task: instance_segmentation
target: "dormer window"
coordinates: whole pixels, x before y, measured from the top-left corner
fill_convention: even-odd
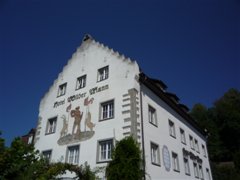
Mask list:
[[[107,66],[102,68],[101,67],[98,71],[98,75],[97,79],[98,83],[100,81],[104,81],[102,80],[108,79],[109,75],[109,67]]]
[[[67,83],[63,83],[65,84],[60,85],[58,89],[58,93],[57,97],[59,97],[65,95],[66,91]]]

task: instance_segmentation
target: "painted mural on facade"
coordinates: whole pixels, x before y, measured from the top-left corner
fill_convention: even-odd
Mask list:
[[[95,134],[94,129],[95,125],[92,121],[92,115],[91,117],[90,107],[92,103],[93,105],[94,98],[90,98],[88,97],[84,99],[84,105],[80,107],[78,104],[76,107],[72,107],[72,103],[69,103],[66,109],[66,114],[63,114],[61,117],[63,124],[62,128],[60,132],[60,137],[57,141],[59,145],[63,145],[75,143],[87,140],[91,138]],[[70,129],[70,124],[72,124],[72,129]]]

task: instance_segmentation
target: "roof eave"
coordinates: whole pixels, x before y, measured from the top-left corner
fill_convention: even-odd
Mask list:
[[[160,98],[166,103],[173,109],[181,116],[191,125],[201,134],[205,137],[207,136],[207,133],[200,128],[196,121],[177,104],[167,95],[159,88],[152,82],[151,78],[150,78],[142,72],[141,74],[140,72],[139,79],[140,83],[144,84],[146,86]]]

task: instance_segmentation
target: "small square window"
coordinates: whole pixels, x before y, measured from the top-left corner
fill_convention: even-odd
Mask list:
[[[196,151],[199,152],[199,149],[198,140],[194,139],[195,147]]]
[[[174,137],[175,139],[176,135],[175,130],[175,126],[173,122],[170,120],[169,121],[169,130],[170,136]]]
[[[109,75],[109,67],[107,66],[102,68],[101,67],[98,71],[98,75],[97,79],[98,83],[100,81],[104,81],[102,80],[108,79]]]
[[[43,151],[42,154],[45,159],[49,162],[51,161],[52,151],[53,150],[45,150],[47,151]]]
[[[194,149],[194,143],[193,138],[190,134],[189,136],[190,144],[191,149],[195,150]]]
[[[179,163],[178,154],[173,152],[172,151],[172,156],[173,170],[179,172],[180,172]]]
[[[66,162],[72,164],[78,164],[79,162],[79,145],[75,145],[77,146],[71,146],[67,148],[67,155]]]
[[[148,112],[149,118],[149,122],[154,125],[157,126],[157,118],[156,111],[153,107],[149,106],[148,107]]]
[[[112,153],[113,147],[113,139],[108,140],[98,141],[98,151],[97,149],[98,155],[97,153],[98,160],[97,158],[98,162],[106,162],[111,160]]]
[[[114,118],[114,100],[109,100],[111,101],[106,101],[108,102],[101,103],[100,114],[100,120],[104,120]]]
[[[66,91],[67,83],[63,83],[65,84],[60,85],[58,89],[58,92],[57,97],[59,97],[65,95]]]
[[[83,88],[86,86],[86,75],[80,77],[79,78],[78,76],[76,86],[76,90]]]
[[[186,143],[185,131],[184,130],[180,128],[181,141],[183,144],[187,144]]]
[[[48,119],[47,124],[46,130],[46,134],[50,134],[55,133],[56,129],[57,119],[57,117],[53,117],[55,118]]]
[[[151,160],[152,164],[156,165],[160,165],[160,157],[159,146],[157,144],[153,143],[151,143]]]
[[[183,153],[184,166],[185,172],[186,175],[190,175],[190,169],[189,162],[189,158],[187,154]]]

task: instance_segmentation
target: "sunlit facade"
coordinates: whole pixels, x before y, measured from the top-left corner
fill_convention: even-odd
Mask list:
[[[83,164],[87,162],[92,168],[97,167],[104,167],[111,159],[111,154],[116,142],[128,136],[132,135],[139,144],[145,163],[143,167],[146,173],[145,179],[150,179],[154,180],[163,179],[211,179],[211,171],[207,151],[205,134],[197,125],[187,113],[187,107],[179,103],[179,100],[175,94],[167,92],[167,87],[162,81],[150,78],[141,71],[137,63],[102,44],[96,41],[90,36],[86,34],[81,45],[74,54],[42,99],[40,103],[39,112],[39,118],[35,138],[35,147],[47,158],[52,162],[66,162],[78,165]],[[73,177],[73,174],[67,173],[64,177]],[[103,171],[99,176],[105,179],[105,175]]]

